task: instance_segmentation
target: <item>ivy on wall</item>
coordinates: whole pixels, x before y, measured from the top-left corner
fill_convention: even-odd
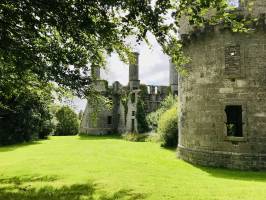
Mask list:
[[[137,110],[136,115],[138,130],[139,133],[144,133],[149,131],[149,127],[147,122],[146,117],[147,114],[145,110],[145,104],[143,100],[144,99],[139,99],[137,103]]]
[[[146,119],[147,113],[145,107],[146,107],[145,102],[145,97],[147,97],[148,93],[147,86],[143,85],[140,85],[140,92],[138,93],[137,108],[136,117],[138,124],[137,122],[138,128],[138,132],[141,133],[148,132],[149,130],[149,128],[148,123]]]

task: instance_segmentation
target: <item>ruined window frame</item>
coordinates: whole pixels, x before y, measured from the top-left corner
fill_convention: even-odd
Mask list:
[[[242,105],[226,105],[225,108],[226,115],[227,121],[226,119],[227,132],[227,136],[242,137],[243,137],[243,130]]]
[[[112,124],[113,121],[112,116],[107,116],[107,123],[108,125],[112,125],[113,123]]]
[[[135,131],[135,119],[133,117],[131,120],[131,132],[134,133]]]
[[[242,62],[243,56],[241,50],[241,45],[238,43],[229,43],[224,45],[224,75],[228,78],[238,78],[243,77],[243,66]]]
[[[223,113],[224,131],[224,139],[225,141],[238,142],[243,142],[247,141],[247,106],[245,102],[232,101],[228,101],[223,104]],[[226,106],[242,106],[242,137],[232,136],[228,136],[227,133],[227,125],[226,127],[227,118],[225,110]]]
[[[133,91],[130,95],[131,101],[132,104],[133,102],[133,105],[136,101],[136,95]]]

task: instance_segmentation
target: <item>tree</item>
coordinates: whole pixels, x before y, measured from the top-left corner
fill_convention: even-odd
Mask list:
[[[178,1],[166,0],[159,0],[155,1],[147,0],[96,0],[92,1],[72,0],[41,0],[37,1],[27,0],[14,1],[8,0],[2,0],[0,6],[0,25],[1,29],[0,44],[0,65],[6,68],[10,67],[18,74],[29,71],[36,75],[39,79],[47,82],[52,81],[69,88],[76,92],[78,96],[87,95],[93,92],[91,85],[93,79],[89,74],[91,67],[102,67],[105,63],[105,55],[116,51],[124,61],[131,59],[130,49],[126,41],[129,36],[136,36],[137,41],[147,41],[146,32],[150,32],[155,36],[165,53],[171,56],[176,64],[181,65],[189,61],[184,58],[181,50],[182,46],[178,39],[177,32],[181,15],[188,15],[191,24],[202,26],[209,23],[213,24],[219,23],[223,20],[239,29],[243,28],[234,14],[226,14],[228,10],[227,0],[182,0]],[[209,19],[204,18],[204,13],[211,8],[217,9],[216,15]],[[170,14],[174,19],[168,24],[165,19]]]
[[[71,108],[67,106],[63,106],[57,111],[56,116],[56,117],[58,121],[58,125],[57,123],[55,134],[58,135],[74,135],[78,134],[79,123],[78,122],[78,117],[77,115]]]
[[[0,5],[1,15],[0,25],[1,29],[0,48],[1,64],[5,66],[15,66],[16,71],[22,71],[29,70],[38,75],[41,80],[54,81],[61,85],[67,86],[75,91],[79,94],[82,94],[90,89],[91,78],[88,74],[89,70],[88,64],[94,67],[102,67],[105,63],[105,55],[115,51],[125,60],[129,50],[124,41],[127,36],[135,34],[140,38],[145,37],[148,27],[157,29],[157,24],[152,22],[158,21],[157,17],[153,11],[148,1],[108,1],[104,0],[93,1],[69,0],[63,1],[45,0],[35,1],[23,0],[19,1],[3,0]]]
[[[42,139],[52,132],[51,117],[49,110],[49,104],[53,101],[52,94],[52,84],[48,84],[39,82],[32,74],[25,73],[20,79],[16,77],[16,73],[6,71],[5,75],[0,80],[0,98],[2,105],[9,105],[7,106],[0,106],[0,145],[4,145],[27,141],[35,139]]]

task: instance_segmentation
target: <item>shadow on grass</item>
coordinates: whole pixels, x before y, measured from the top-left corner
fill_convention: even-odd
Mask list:
[[[113,139],[120,140],[122,139],[120,135],[102,135],[96,136],[92,135],[80,134],[79,137],[80,140],[98,140]]]
[[[165,147],[161,145],[161,149],[169,151],[172,153],[176,153],[177,151],[177,147]],[[158,142],[158,144],[159,144],[159,143]]]
[[[10,178],[0,179],[0,199],[3,200],[97,200],[95,199],[104,200],[110,200],[125,199],[132,200],[145,199],[147,195],[136,193],[132,190],[120,190],[112,194],[109,194],[99,190],[96,185],[90,182],[83,184],[77,184],[61,186],[54,187],[51,183],[58,179],[55,177],[51,177],[46,176],[42,177],[14,177]],[[36,187],[32,186],[37,183],[37,182],[41,183],[41,187]]]
[[[40,141],[25,142],[26,143],[16,144],[4,146],[0,146],[0,152],[4,152],[13,151],[17,149],[18,148],[22,148],[27,146],[40,144],[42,143],[40,142],[44,140],[38,140]]]
[[[266,182],[266,171],[249,171],[237,170],[222,168],[208,167],[204,167],[196,165],[193,165],[196,167],[206,172],[212,176],[214,177],[226,179],[232,179],[246,181],[247,181]]]

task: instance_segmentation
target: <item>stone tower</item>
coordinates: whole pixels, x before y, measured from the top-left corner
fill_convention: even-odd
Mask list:
[[[251,12],[247,7],[249,1],[240,1],[238,12],[242,15],[249,15],[260,18],[258,24],[254,25],[254,32],[248,34],[242,33],[234,33],[227,27],[222,24],[211,27],[207,27],[199,33],[191,31],[187,32],[184,30],[193,30],[187,27],[181,28],[184,45],[184,52],[193,60],[187,65],[188,77],[179,77],[179,98],[180,106],[179,129],[179,157],[189,162],[202,165],[242,169],[266,169],[266,106],[265,102],[266,96],[266,21],[265,17],[266,9],[266,0],[255,0]]]
[[[138,122],[136,117],[137,111],[137,104],[139,96],[138,95],[138,91],[140,90],[134,90],[130,92],[127,105],[127,109],[126,124],[126,131],[130,133],[138,133]]]
[[[100,68],[98,67],[92,67],[91,70],[92,77],[97,80],[100,80],[101,79],[100,74]]]
[[[108,134],[113,132],[113,111],[108,109],[104,107],[100,107],[96,108],[96,105],[93,105],[89,98],[81,121],[80,128],[80,132],[82,133],[94,135],[101,135]],[[93,88],[102,95],[107,97],[106,95],[108,92],[108,82],[104,80],[101,80],[100,73],[100,68],[92,68],[91,71],[92,75],[92,79],[94,79],[94,81]]]
[[[130,61],[129,68],[129,87],[131,91],[134,90],[139,89],[140,84],[139,75],[139,53],[135,52],[134,55],[133,61]]]
[[[135,52],[133,61],[130,62],[129,67],[129,89],[130,93],[129,94],[127,108],[128,108],[127,112],[126,121],[126,128],[127,132],[138,132],[137,118],[136,117],[137,109],[138,95],[140,86],[139,73],[139,53]]]
[[[172,62],[170,58],[169,65],[169,83],[172,94],[177,95],[178,93],[178,73],[175,66]]]

